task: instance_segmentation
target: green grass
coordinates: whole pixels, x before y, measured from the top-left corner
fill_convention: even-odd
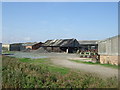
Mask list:
[[[98,62],[94,63],[92,62],[88,62],[77,60],[69,60],[71,61],[79,63],[90,64],[95,65],[99,65],[107,67],[113,68],[117,69],[120,68],[120,66],[108,64],[101,64]]]
[[[18,59],[22,62],[33,63],[34,64],[38,64],[48,62],[48,58],[44,58],[36,59],[24,58],[22,58]]]
[[[63,75],[68,73],[70,69],[62,67],[56,66],[57,65],[52,65],[49,58],[44,58],[36,59],[24,58],[20,58],[19,60],[20,62],[29,63],[36,65],[41,65],[39,66],[45,67],[51,72],[59,72],[60,74],[64,74]]]
[[[65,74],[67,74],[70,70],[71,69],[61,67],[55,66],[49,66],[48,69],[50,72],[58,72],[64,75]]]
[[[3,57],[2,62],[3,60],[2,67],[2,86],[3,90],[5,88],[117,88],[118,86],[117,80],[119,80],[115,77],[107,78],[108,79],[103,79],[93,74],[89,73],[87,73],[80,71],[79,72],[73,71],[70,70],[70,71],[65,68],[60,67],[56,66],[50,66],[45,59],[39,63],[38,62],[40,61],[34,61],[34,63],[31,63],[30,59],[26,58],[22,59],[12,57],[4,56]],[[62,73],[60,73],[56,72],[58,71]],[[36,64],[37,63],[39,64]],[[69,73],[66,73],[67,72]],[[67,74],[64,74],[65,73]]]
[[[92,60],[92,58],[84,58],[86,59],[82,59],[85,60]]]
[[[10,54],[14,54],[16,52],[14,51],[4,51],[1,53]]]
[[[22,62],[30,62],[32,61],[28,58],[20,58],[19,60]]]
[[[99,64],[106,67],[110,67],[118,69],[120,69],[120,66],[108,64]]]

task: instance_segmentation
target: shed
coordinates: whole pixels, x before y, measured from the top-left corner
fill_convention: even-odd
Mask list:
[[[10,44],[10,51],[21,51],[22,47],[22,43],[12,43],[14,44]]]
[[[89,50],[94,49],[98,49],[98,40],[81,40],[79,41],[78,41],[80,45],[80,49],[83,50]]]
[[[37,44],[37,42],[25,42],[27,43],[22,43],[22,50],[28,50],[26,49],[32,50],[33,49],[33,45]]]
[[[41,47],[41,45],[42,47],[44,43],[40,42],[38,43],[37,43],[32,46],[32,50],[35,50]]]
[[[45,46],[48,51],[59,52],[66,52],[67,51],[69,53],[73,53],[77,51],[79,47],[79,42],[75,39],[57,39],[53,40],[47,40],[44,45],[44,48]]]
[[[108,38],[104,40],[99,41],[98,44],[98,53],[100,56],[100,62],[103,64],[107,64],[105,63],[109,64],[113,64],[118,65],[118,60],[120,56],[120,42],[118,42],[120,39],[120,35],[115,36],[110,38]]]

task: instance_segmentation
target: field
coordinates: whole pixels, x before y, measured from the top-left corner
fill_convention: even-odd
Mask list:
[[[41,58],[37,59],[23,58],[18,58],[6,56],[3,56],[2,60],[3,62],[2,72],[2,76],[3,80],[2,85],[3,88],[117,88],[118,86],[118,81],[116,77],[112,77],[104,79],[101,78],[94,74],[88,73],[81,71],[75,70],[68,68],[60,66],[62,67],[60,67],[51,63],[50,60],[50,58]]]

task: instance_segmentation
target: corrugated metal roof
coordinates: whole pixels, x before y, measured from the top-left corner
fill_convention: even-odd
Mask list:
[[[65,46],[70,46],[72,42],[75,42],[73,41],[77,39],[56,39],[54,40],[47,40],[44,45],[45,46],[62,46],[60,47]]]
[[[37,44],[37,42],[26,42],[28,43],[23,43],[22,46],[34,46],[32,45]]]
[[[81,40],[77,42],[79,42],[79,44],[97,44],[98,42],[98,40]]]
[[[13,44],[9,44],[12,45],[20,45],[24,43],[11,43]]]

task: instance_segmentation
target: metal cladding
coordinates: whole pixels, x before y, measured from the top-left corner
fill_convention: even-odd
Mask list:
[[[93,44],[98,44],[98,40],[82,40],[78,41],[79,43],[80,44],[86,44],[84,45],[88,44],[90,45]]]
[[[98,46],[98,53],[102,55],[118,55],[119,53],[118,54],[119,50],[119,47],[120,43],[119,45],[120,42],[118,42],[120,38],[120,35],[115,36],[110,38],[108,38],[104,40],[99,41],[98,44],[99,48]]]
[[[22,46],[32,46],[38,43],[36,42],[29,42],[27,43],[23,43]]]
[[[63,47],[79,47],[79,42],[75,39],[56,39],[54,40],[47,40],[44,45],[45,46],[50,46]]]

